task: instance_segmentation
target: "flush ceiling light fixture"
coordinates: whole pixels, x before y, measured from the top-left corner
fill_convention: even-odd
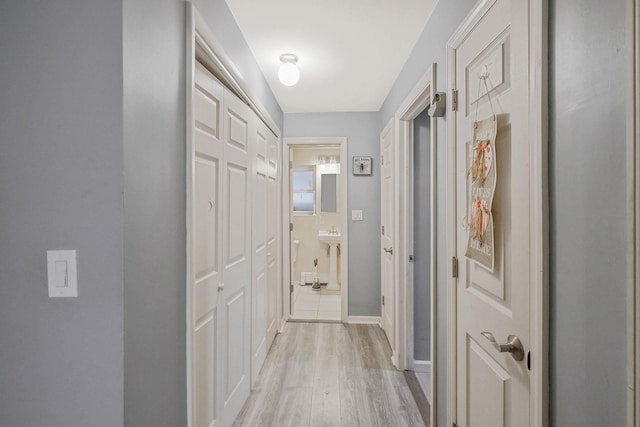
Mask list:
[[[278,77],[281,83],[286,86],[293,86],[299,81],[300,73],[297,64],[298,58],[295,54],[285,53],[280,56],[281,65],[278,71]]]

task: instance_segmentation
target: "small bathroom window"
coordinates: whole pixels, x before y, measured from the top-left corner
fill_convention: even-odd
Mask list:
[[[315,171],[312,169],[297,169],[292,171],[292,205],[294,214],[311,215],[315,215]]]

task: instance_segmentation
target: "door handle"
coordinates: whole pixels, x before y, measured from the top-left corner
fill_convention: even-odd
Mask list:
[[[393,253],[393,248],[391,247],[387,248],[384,248],[384,251],[392,255]]]
[[[507,352],[511,354],[515,361],[520,361],[524,359],[524,350],[521,342],[517,336],[513,335],[508,335],[507,343],[503,344],[499,344],[491,332],[482,332],[481,334],[488,340],[489,340],[496,349],[500,352]]]

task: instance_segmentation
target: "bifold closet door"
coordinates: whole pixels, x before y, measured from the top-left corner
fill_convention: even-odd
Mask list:
[[[251,382],[254,383],[263,364],[268,350],[267,339],[267,315],[266,311],[267,301],[267,178],[268,171],[267,152],[267,140],[270,130],[257,119],[253,134],[253,168],[254,178],[252,215],[253,213],[253,225],[252,234],[253,238],[252,299],[252,357]]]
[[[251,125],[254,115],[249,107],[225,89],[223,112],[224,129],[223,178],[223,270],[224,286],[221,292],[222,303],[220,308],[222,317],[221,323],[222,329],[221,353],[222,392],[220,399],[222,403],[222,426],[230,426],[243,405],[250,392],[251,368],[250,358],[251,352],[251,278],[252,264],[251,207],[252,199],[251,154]]]
[[[191,219],[193,226],[192,231],[191,300],[192,312],[191,324],[192,348],[192,378],[193,426],[198,427],[208,427],[218,423],[220,406],[218,402],[221,374],[219,362],[221,358],[220,334],[221,330],[220,301],[220,290],[223,286],[221,266],[222,254],[222,208],[223,178],[222,171],[223,145],[222,120],[223,88],[200,63],[196,63],[195,72],[195,84],[192,89],[193,141],[191,146],[192,152],[188,154],[191,161]]]
[[[279,224],[278,211],[278,194],[279,182],[278,177],[279,155],[277,138],[273,133],[269,132],[267,142],[268,163],[267,186],[267,295],[267,306],[266,310],[267,314],[266,322],[267,332],[267,350],[275,338],[278,326],[277,302],[279,293],[278,271],[279,249],[278,222]]]
[[[249,395],[252,381],[257,377],[275,335],[277,320],[277,171],[277,138],[247,105],[225,88],[205,67],[196,61],[192,94],[192,152],[188,153],[191,164],[190,190],[191,250],[191,351],[192,415],[194,427],[231,426]]]

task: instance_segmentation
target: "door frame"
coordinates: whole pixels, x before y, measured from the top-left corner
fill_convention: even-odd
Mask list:
[[[341,178],[339,183],[340,189],[339,205],[341,210],[340,215],[341,240],[340,247],[340,272],[341,322],[345,324],[348,320],[348,234],[348,175],[349,171],[348,164],[347,147],[348,141],[346,137],[285,137],[282,143],[282,176],[290,177],[292,166],[290,155],[290,149],[299,146],[309,146],[313,145],[324,146],[339,146],[340,152],[340,170]],[[290,262],[291,250],[290,227],[291,219],[290,202],[291,196],[290,179],[282,179],[281,195],[282,217],[282,227],[281,242],[289,242],[283,245],[283,265],[286,261],[286,268],[282,268],[282,277],[283,324],[290,318],[290,305],[291,267]]]
[[[529,130],[531,169],[530,178],[532,189],[530,196],[530,235],[531,241],[530,264],[530,331],[531,349],[530,400],[530,427],[543,427],[548,425],[548,340],[549,320],[548,271],[548,101],[547,93],[548,81],[548,0],[529,0]],[[453,261],[456,254],[456,221],[447,221],[447,360],[457,360],[457,289]],[[480,0],[463,21],[448,41],[446,49],[447,65],[447,90],[453,99],[455,86],[455,51],[497,0]],[[453,103],[447,102],[447,218],[454,218],[456,206],[455,194],[456,188],[455,168],[456,112],[452,107]],[[456,422],[457,404],[457,392],[456,363],[449,363],[447,367],[447,424],[452,425]]]
[[[191,1],[186,1],[186,25],[185,80],[186,96],[185,100],[186,156],[186,273],[185,277],[186,297],[186,316],[185,320],[186,340],[186,367],[187,427],[193,426],[193,413],[192,348],[193,342],[190,325],[193,312],[191,286],[190,280],[193,272],[193,257],[192,250],[193,244],[192,231],[194,227],[191,209],[193,198],[192,189],[193,185],[193,156],[191,155],[194,137],[191,124],[193,119],[193,102],[191,89],[194,85],[195,61],[199,60],[208,68],[215,71],[216,78],[249,106],[274,134],[278,141],[278,149],[281,150],[282,144],[281,130],[257,96],[244,79],[202,16]],[[283,245],[281,239],[277,244],[277,252],[279,259],[277,263],[277,280],[281,280],[283,268]],[[277,323],[282,322],[282,299],[281,288],[278,286],[277,305]],[[277,172],[277,179],[282,181],[282,166]],[[277,215],[282,216],[281,203],[277,203],[278,207]],[[281,237],[282,233],[279,228],[276,235]],[[279,187],[278,198],[283,198]]]
[[[628,82],[629,88],[627,102],[627,213],[628,244],[627,259],[627,416],[627,427],[637,427],[640,422],[640,351],[640,339],[638,335],[640,331],[640,178],[640,86],[638,82],[640,78],[640,0],[628,0],[627,4],[628,70]]]
[[[409,258],[414,252],[414,119],[429,106],[436,92],[436,63],[432,63],[406,97],[395,114],[397,150],[395,170],[399,171],[396,176],[400,187],[400,201],[397,214],[400,230],[398,234],[398,256],[396,260],[396,309],[396,336],[398,356],[398,370],[410,369],[417,371],[414,357],[414,263]],[[430,331],[431,409],[430,414],[432,426],[437,425],[437,395],[436,390],[437,350],[437,118],[430,117],[430,231],[431,235],[430,250]]]

